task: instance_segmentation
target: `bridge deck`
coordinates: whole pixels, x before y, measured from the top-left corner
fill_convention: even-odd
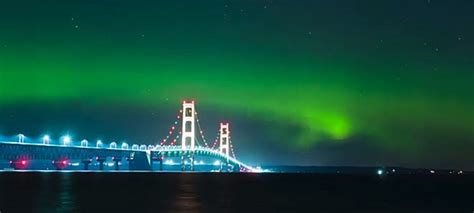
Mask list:
[[[202,156],[207,156],[216,158],[231,164],[237,165],[251,171],[253,170],[251,167],[230,156],[225,155],[216,150],[205,147],[196,146],[194,150],[184,149],[180,146],[157,146],[152,149],[126,149],[118,148],[96,147],[74,146],[69,146],[53,144],[23,143],[4,141],[6,142],[0,142],[0,158],[11,160],[15,160],[24,157],[35,159],[59,159],[65,157],[72,159],[91,159],[97,157],[117,157],[121,158],[132,157],[137,153],[147,154],[149,162],[155,157],[167,156],[170,157],[176,157],[185,155]]]

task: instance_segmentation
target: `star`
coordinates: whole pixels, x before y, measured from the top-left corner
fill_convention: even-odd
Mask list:
[[[77,25],[75,25],[75,28],[78,29],[80,27]]]

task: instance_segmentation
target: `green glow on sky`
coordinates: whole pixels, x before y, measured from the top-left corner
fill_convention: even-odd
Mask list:
[[[17,15],[0,8],[0,77],[0,104],[30,101],[48,101],[65,102],[73,100],[95,103],[120,102],[135,105],[159,106],[179,103],[184,98],[194,98],[200,104],[235,113],[249,114],[263,121],[295,125],[302,129],[294,138],[299,147],[310,147],[322,142],[346,143],[352,137],[362,135],[372,139],[373,143],[391,150],[403,150],[408,152],[433,140],[445,140],[458,137],[474,143],[474,119],[473,30],[464,28],[442,29],[444,37],[439,37],[439,28],[426,26],[418,30],[418,22],[410,23],[402,31],[397,24],[384,31],[385,24],[359,22],[361,15],[351,14],[323,23],[317,17],[307,18],[317,13],[314,5],[309,5],[309,9],[269,5],[264,12],[259,2],[247,7],[248,14],[239,14],[241,4],[228,11],[220,4],[209,3],[194,10],[195,5],[178,5],[169,11],[143,5],[138,8],[117,6],[122,12],[101,13],[103,6],[89,7],[85,5],[74,10],[76,3],[62,5],[64,10],[56,11],[45,5],[39,6],[38,11],[27,10]],[[229,21],[222,17],[223,12],[233,16]],[[457,22],[457,17],[450,17],[449,22]],[[40,16],[44,11],[50,13],[46,17]],[[210,7],[201,13],[197,12],[204,7]],[[465,22],[462,26],[474,26]],[[175,11],[186,10],[184,14]]]
[[[73,99],[96,102],[113,101],[147,105],[174,104],[185,98],[195,98],[200,103],[235,112],[246,111],[261,119],[295,123],[305,130],[299,138],[301,144],[315,143],[322,139],[340,141],[357,134],[370,134],[384,140],[384,133],[391,137],[392,130],[386,124],[398,119],[405,124],[407,129],[428,122],[432,125],[464,131],[472,131],[472,100],[467,97],[452,97],[458,94],[445,94],[446,88],[438,88],[434,85],[429,89],[406,88],[414,85],[389,81],[386,85],[381,85],[369,76],[347,75],[352,70],[324,70],[315,63],[311,65],[314,71],[306,72],[295,63],[288,62],[282,67],[266,61],[262,67],[237,65],[230,62],[221,62],[214,66],[204,67],[206,62],[202,63],[198,60],[188,64],[145,70],[126,72],[127,67],[138,67],[138,64],[132,65],[119,59],[114,65],[110,62],[99,66],[105,70],[100,72],[87,70],[98,65],[81,62],[86,71],[80,71],[74,66],[63,65],[76,62],[63,60],[59,64],[41,57],[37,63],[23,64],[17,61],[3,63],[7,69],[16,71],[2,72],[1,93],[1,102],[9,102],[31,100],[50,100],[65,101]],[[108,63],[121,70],[105,69]],[[415,81],[416,76],[407,80]],[[458,79],[457,75],[450,78]],[[380,76],[382,80],[388,77]],[[166,97],[170,102],[165,103]]]

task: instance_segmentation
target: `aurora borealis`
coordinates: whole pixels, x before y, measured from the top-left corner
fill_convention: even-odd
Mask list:
[[[262,164],[333,165],[391,165],[417,167],[462,167],[474,169],[474,1],[468,0],[442,1],[438,0],[338,1],[301,1],[279,0],[236,1],[232,0],[186,1],[132,1],[120,0],[26,1],[1,1],[0,6],[0,135],[15,135],[21,130],[30,135],[41,135],[45,130],[61,134],[66,130],[85,137],[153,143],[166,135],[166,127],[172,121],[182,99],[195,99],[208,139],[214,138],[219,120],[230,120],[237,153],[242,159]]]

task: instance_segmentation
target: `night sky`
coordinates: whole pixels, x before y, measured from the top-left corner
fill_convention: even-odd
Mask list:
[[[155,144],[167,135],[168,128],[173,122],[183,99],[196,100],[201,123],[208,141],[214,141],[220,121],[230,121],[237,158],[250,164],[396,166],[474,169],[474,0],[396,0],[374,1],[342,0],[338,1],[304,0],[300,1],[286,0],[207,0],[203,1],[181,0],[158,1],[120,0],[13,0],[0,2],[0,135],[11,136],[21,132],[34,138],[48,132],[54,139],[68,132],[76,141],[82,139]]]

